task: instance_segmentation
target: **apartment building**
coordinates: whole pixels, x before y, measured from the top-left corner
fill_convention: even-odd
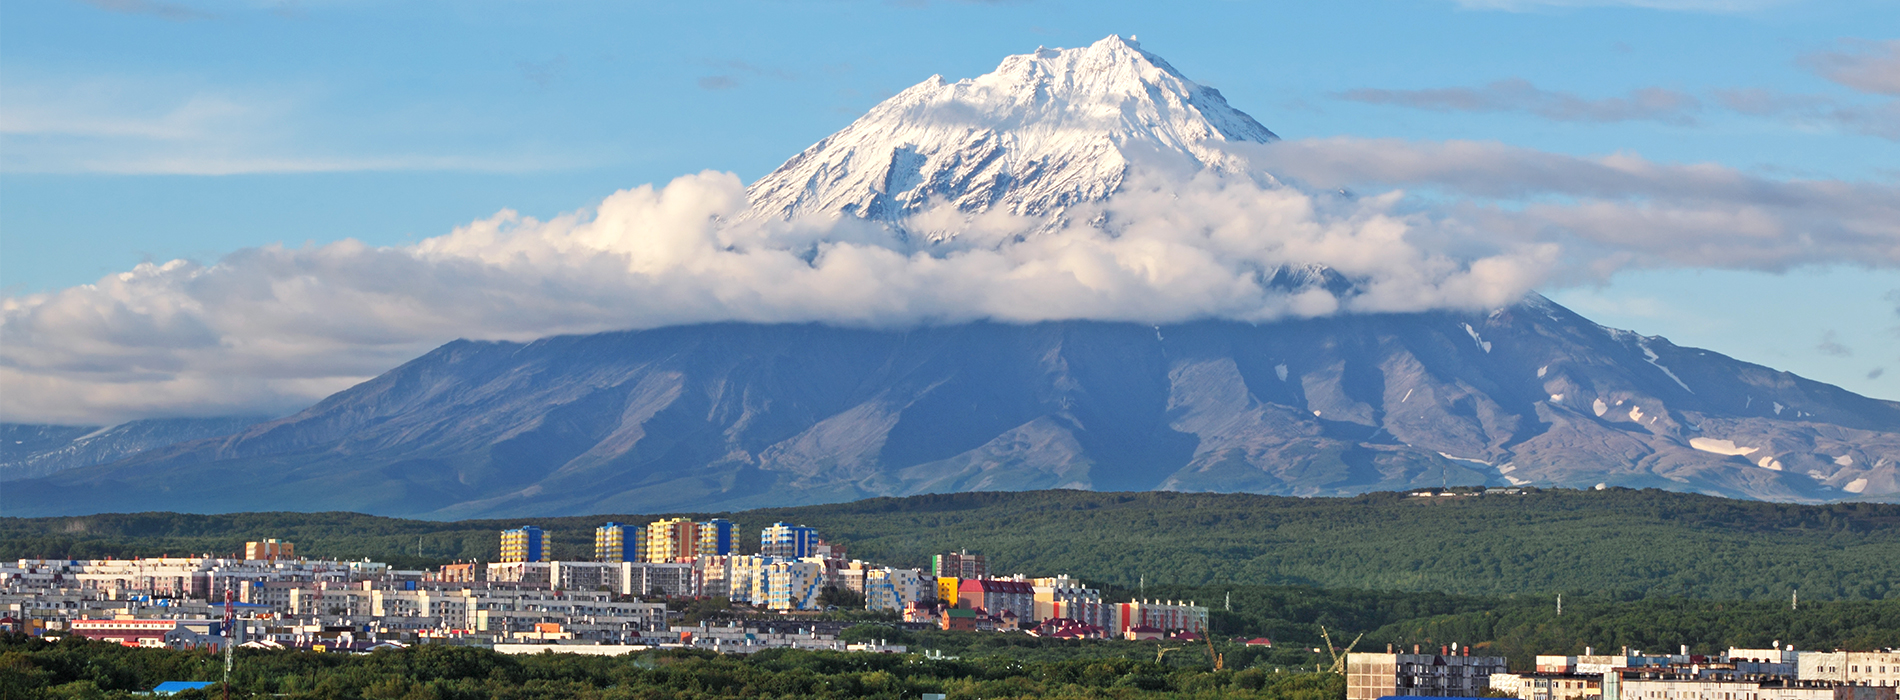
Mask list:
[[[867,610],[886,610],[902,612],[907,604],[924,600],[930,588],[921,572],[915,569],[898,569],[885,567],[866,570],[862,592],[865,596]]]
[[[1834,651],[1830,652],[1798,652],[1796,663],[1798,679],[1806,681],[1822,681],[1892,687],[1900,685],[1900,651]]]
[[[932,576],[940,578],[977,579],[987,578],[989,573],[984,555],[979,554],[973,555],[964,550],[959,552],[932,555]]]
[[[697,555],[701,557],[716,556],[729,556],[735,554],[735,527],[733,523],[724,519],[715,518],[699,524],[699,537]]]
[[[780,610],[812,610],[820,607],[817,599],[822,590],[824,567],[822,563],[810,561],[782,561],[765,564],[760,576],[764,584],[763,604],[769,609]]]
[[[1887,686],[1856,685],[1832,681],[1751,679],[1739,674],[1710,676],[1688,675],[1651,671],[1619,671],[1605,674],[1603,678],[1602,700],[1895,700],[1895,688]]]
[[[517,529],[502,531],[500,539],[500,561],[506,563],[533,562],[544,562],[549,560],[549,553],[545,545],[545,538],[542,530],[534,526],[525,526]]]
[[[645,556],[641,561],[656,563],[673,563],[691,560],[698,555],[700,542],[699,523],[682,518],[673,518],[652,522],[645,528]]]
[[[955,607],[960,608],[985,611],[993,618],[1001,618],[1007,613],[1019,620],[1026,619],[1035,614],[1035,602],[1034,591],[1029,581],[1008,579],[960,579]]]
[[[1490,690],[1511,694],[1522,700],[1584,700],[1601,697],[1602,676],[1556,673],[1530,672],[1526,673],[1495,673],[1490,676],[1488,682]]]
[[[276,539],[266,539],[261,541],[247,542],[245,548],[245,559],[270,561],[278,559],[294,559],[294,544]]]
[[[597,563],[616,563],[633,560],[627,557],[629,550],[627,546],[627,526],[617,522],[609,522],[595,529],[594,558]],[[631,551],[639,552],[637,547]],[[644,532],[636,528],[636,532]]]
[[[1507,672],[1505,657],[1478,656],[1458,655],[1452,649],[1442,648],[1439,654],[1418,653],[1416,646],[1413,653],[1349,653],[1347,661],[1347,700],[1370,700],[1390,696],[1443,697],[1476,697],[1488,689],[1490,676]]]
[[[1034,604],[1034,610],[1029,619],[1037,621],[1057,619],[1075,621],[1107,630],[1115,627],[1115,605],[1104,602],[1101,592],[1065,575],[1055,577],[1031,579]]]
[[[779,522],[762,529],[759,555],[781,559],[799,559],[813,555],[815,546],[819,543],[818,532],[813,528]]]
[[[1192,602],[1149,600],[1139,600],[1131,602],[1115,604],[1113,624],[1109,629],[1117,635],[1124,635],[1130,627],[1147,627],[1168,632],[1203,632],[1207,629],[1208,609]]]

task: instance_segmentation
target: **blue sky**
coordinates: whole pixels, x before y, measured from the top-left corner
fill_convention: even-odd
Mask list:
[[[294,248],[355,238],[371,246],[406,246],[509,208],[540,219],[591,206],[613,191],[709,169],[751,181],[897,91],[937,73],[954,80],[986,73],[1007,55],[1127,34],[1289,140],[1341,137],[1429,142],[1472,140],[1587,158],[1625,153],[1663,164],[1712,163],[1764,179],[1857,183],[1882,198],[1900,181],[1900,118],[1888,56],[1900,31],[1900,9],[1889,0],[1753,0],[1100,3],[1096,2],[439,2],[110,0],[6,2],[0,20],[0,284],[13,299],[83,285],[142,263],[187,258],[208,265],[237,250],[276,243]],[[1602,323],[1671,338],[1893,400],[1900,396],[1900,241],[1885,240],[1887,256],[1843,254],[1747,264],[1671,262],[1591,281],[1553,281],[1543,291]]]

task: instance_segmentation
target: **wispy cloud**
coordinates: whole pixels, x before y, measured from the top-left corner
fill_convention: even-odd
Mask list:
[[[1855,90],[1866,93],[1900,97],[1900,39],[1875,42],[1856,40],[1843,41],[1845,50],[1816,52],[1803,57],[1802,64],[1824,78]]]
[[[0,170],[11,173],[81,173],[218,175],[243,173],[417,170],[525,171],[557,167],[579,161],[532,152],[508,153],[504,147],[473,153],[463,149],[431,151],[423,147],[401,151],[341,143],[332,125],[309,115],[321,113],[319,94],[287,88],[222,89],[169,79],[63,79],[46,76],[11,76],[6,99],[0,101],[0,148],[7,153]]]
[[[722,75],[700,77],[697,81],[698,86],[702,89],[712,91],[733,89],[738,86],[738,82],[730,76]]]
[[[1852,350],[1839,342],[1837,331],[1829,330],[1824,333],[1821,341],[1816,345],[1815,350],[1823,354],[1838,357],[1848,357],[1853,355]]]
[[[148,15],[171,21],[183,21],[212,18],[212,14],[183,5],[152,0],[80,0],[85,4],[104,10],[118,13]]]
[[[1437,111],[1480,112],[1522,112],[1557,121],[1606,123],[1628,121],[1654,121],[1671,124],[1693,124],[1702,102],[1685,92],[1655,87],[1636,89],[1621,97],[1589,98],[1568,92],[1544,90],[1521,78],[1509,78],[1475,88],[1462,87],[1404,90],[1361,88],[1338,93],[1338,98],[1362,103],[1395,105]]]
[[[563,55],[557,55],[550,59],[538,62],[526,61],[517,62],[517,68],[525,79],[539,88],[544,90],[551,86],[565,71],[567,67],[567,58]]]
[[[1546,8],[1626,7],[1668,11],[1728,13],[1738,13],[1758,11],[1775,5],[1786,4],[1791,0],[1456,0],[1457,4],[1465,9],[1484,10],[1498,10],[1520,12]]]

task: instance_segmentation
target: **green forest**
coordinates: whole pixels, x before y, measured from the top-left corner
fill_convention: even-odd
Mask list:
[[[1806,600],[1900,600],[1900,505],[1856,503],[1801,505],[1734,500],[1653,490],[1608,489],[1603,491],[1535,490],[1522,494],[1422,498],[1387,492],[1347,498],[1293,498],[1237,494],[1105,493],[1074,491],[960,493],[729,513],[616,514],[449,522],[405,520],[346,513],[122,514],[0,520],[0,560],[239,552],[245,540],[275,537],[295,542],[300,555],[385,561],[406,569],[496,557],[498,530],[532,523],[548,531],[555,558],[590,558],[593,528],[606,521],[642,523],[658,517],[726,517],[739,525],[741,547],[755,549],[757,528],[779,520],[810,525],[858,558],[896,566],[926,567],[930,554],[961,549],[986,554],[995,573],[1068,574],[1095,584],[1138,590],[1141,586],[1279,585],[1492,596],[1555,593],[1609,599],[1785,600],[1797,589]]]
[[[879,654],[770,650],[747,656],[721,656],[709,652],[653,651],[610,657],[551,654],[509,656],[478,648],[429,645],[357,655],[243,649],[237,654],[230,697],[361,698],[368,700],[585,699],[856,698],[916,699],[924,693],[943,693],[949,698],[1259,698],[1277,700],[1337,700],[1345,695],[1341,675],[1262,666],[1215,670],[1204,648],[1189,645],[1163,656],[1154,644],[1056,645],[1040,653],[930,659],[917,654]],[[206,652],[129,648],[72,637],[55,643],[17,635],[0,635],[0,698],[127,698],[167,680],[221,680],[222,658]],[[187,699],[223,697],[222,686],[175,695]],[[966,638],[998,636],[961,633]]]

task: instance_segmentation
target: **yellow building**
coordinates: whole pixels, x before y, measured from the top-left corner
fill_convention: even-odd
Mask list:
[[[245,560],[263,560],[268,561],[280,559],[294,559],[294,544],[276,539],[268,539],[261,541],[246,542]]]
[[[500,561],[504,563],[533,562],[541,562],[548,561],[548,553],[544,544],[543,533],[538,527],[526,526],[518,529],[502,531],[500,541]]]
[[[938,599],[951,607],[956,607],[961,579],[954,577],[937,577],[937,586]]]
[[[646,562],[669,563],[690,559],[697,555],[699,547],[699,536],[698,523],[680,517],[653,522],[647,526],[645,532]]]
[[[607,562],[611,563],[627,561],[625,542],[625,526],[616,522],[610,522],[596,529],[595,544],[595,560],[599,562]]]

